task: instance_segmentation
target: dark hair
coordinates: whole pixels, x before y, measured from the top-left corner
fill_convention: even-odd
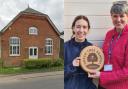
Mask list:
[[[83,15],[80,15],[76,16],[72,24],[72,30],[73,28],[74,27],[77,20],[83,19],[83,20],[87,21],[88,25],[88,29],[90,29],[90,23],[87,17]]]
[[[128,14],[128,5],[127,1],[117,1],[115,2],[114,2],[112,7],[111,8],[110,13],[113,14],[113,13],[118,14],[124,14],[122,13]]]

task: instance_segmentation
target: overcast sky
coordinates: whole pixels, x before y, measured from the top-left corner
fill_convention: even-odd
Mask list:
[[[60,31],[61,33],[63,30],[63,14],[64,4],[63,0],[0,0],[0,30],[10,22],[19,12],[25,10],[28,6],[38,11],[48,15],[56,26]]]

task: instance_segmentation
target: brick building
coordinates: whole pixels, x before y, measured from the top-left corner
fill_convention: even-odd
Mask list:
[[[1,58],[4,62],[4,65],[10,66],[13,65],[17,66],[21,65],[22,61],[22,60],[27,59],[35,59],[35,60],[39,58],[49,58],[49,57],[54,59],[59,58],[60,44],[60,33],[49,17],[48,15],[44,14],[33,9],[28,7],[26,10],[22,11],[6,26],[2,29],[1,34]]]

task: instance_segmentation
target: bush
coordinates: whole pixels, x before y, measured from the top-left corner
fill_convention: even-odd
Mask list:
[[[57,60],[53,61],[52,66],[56,67],[59,66],[63,66],[64,64],[63,60],[59,58],[60,59],[55,59]]]
[[[44,58],[40,59],[32,59],[24,60],[24,67],[29,68],[29,69],[32,68],[48,68],[52,67],[63,66],[63,60],[59,58],[55,60],[48,58]]]
[[[50,67],[51,63],[51,60],[53,59],[48,59],[44,58],[46,59],[32,59],[24,60],[24,66],[27,68],[41,68],[46,67],[44,68]]]

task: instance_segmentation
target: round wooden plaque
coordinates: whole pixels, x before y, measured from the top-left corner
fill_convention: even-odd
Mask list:
[[[81,51],[80,56],[81,57],[80,64],[84,71],[85,70],[87,72],[91,72],[95,70],[99,71],[103,66],[104,62],[104,55],[102,51],[99,47],[95,46],[90,46],[86,47]]]

